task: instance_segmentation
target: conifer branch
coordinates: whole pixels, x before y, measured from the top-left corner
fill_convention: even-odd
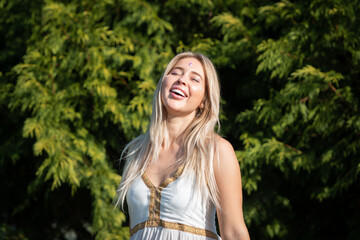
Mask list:
[[[299,154],[302,154],[302,151],[293,147],[288,144],[283,143],[285,144],[284,145],[285,147],[290,149],[295,152]]]
[[[328,82],[328,84],[331,89],[344,103],[352,110],[354,110],[353,106],[347,101],[342,97],[342,96],[333,85],[331,82]]]
[[[305,97],[301,99],[300,98],[300,103],[304,103],[309,100],[309,97]]]

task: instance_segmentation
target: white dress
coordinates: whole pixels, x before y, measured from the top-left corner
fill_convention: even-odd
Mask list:
[[[126,196],[127,200],[130,217],[130,240],[137,240],[143,239],[150,240],[164,240],[168,239],[175,240],[200,240],[221,239],[216,232],[215,219],[215,207],[208,197],[204,198],[201,194],[196,194],[194,186],[195,182],[195,173],[191,172],[183,176],[182,173],[183,169],[181,166],[175,174],[164,181],[157,187],[153,185],[145,173],[134,180]]]

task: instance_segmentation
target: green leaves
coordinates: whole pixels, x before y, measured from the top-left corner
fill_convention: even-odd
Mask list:
[[[102,1],[95,3],[85,1],[65,3],[47,1],[43,7],[41,21],[34,28],[24,61],[13,68],[19,77],[8,105],[13,109],[19,109],[24,112],[30,112],[30,116],[26,118],[22,136],[34,138],[34,155],[43,159],[36,172],[38,179],[51,182],[51,191],[65,184],[71,186],[73,196],[78,188],[88,188],[93,197],[93,220],[92,233],[97,235],[97,239],[122,239],[128,236],[128,227],[120,227],[125,220],[125,215],[114,208],[112,202],[116,194],[115,190],[120,181],[120,177],[111,166],[113,161],[108,154],[115,147],[119,157],[121,146],[118,139],[117,146],[111,146],[107,141],[113,142],[112,132],[116,131],[128,139],[132,138],[135,134],[146,130],[147,122],[151,112],[150,103],[158,75],[155,63],[160,70],[171,54],[162,54],[164,47],[159,39],[168,31],[172,29],[171,25],[157,16],[157,8],[148,4],[144,7],[140,1],[136,4],[122,1],[123,10],[128,11],[126,15],[113,24],[107,16],[121,17],[116,11],[106,12],[108,8],[118,9],[113,1]],[[138,26],[147,29],[145,34],[132,28],[131,24],[141,19]],[[139,15],[139,9],[144,13]],[[151,8],[151,12],[145,11]]]
[[[203,52],[211,57],[218,69],[223,91],[223,133],[234,145],[241,167],[244,192],[244,215],[253,239],[304,239],[338,237],[349,239],[358,233],[350,226],[357,226],[360,221],[351,215],[357,215],[360,136],[359,92],[360,34],[358,26],[359,4],[355,1],[281,1],[277,2],[239,1],[178,0],[162,2],[137,0],[133,1],[87,1],[0,1],[0,31],[4,36],[0,53],[0,106],[3,114],[0,146],[3,182],[7,182],[4,192],[14,189],[13,185],[29,186],[29,194],[16,195],[18,199],[26,198],[25,203],[2,204],[5,217],[14,214],[7,209],[18,209],[19,214],[32,204],[38,189],[49,189],[48,196],[69,186],[74,199],[84,188],[90,195],[82,202],[91,202],[91,215],[80,215],[83,222],[93,221],[84,231],[100,239],[128,239],[128,229],[124,213],[114,210],[112,203],[120,177],[115,163],[125,143],[148,128],[152,97],[156,84],[169,60],[177,52],[190,50]],[[49,224],[47,232],[58,232],[48,238],[60,238],[68,223],[59,224],[55,231]],[[6,217],[5,232],[11,224]],[[19,171],[20,176],[6,174]],[[36,179],[23,177],[36,174]],[[68,202],[63,195],[60,200]]]
[[[274,195],[287,198],[286,206],[293,207],[296,202],[301,201],[336,201],[346,192],[358,181],[359,152],[355,148],[359,149],[358,140],[359,132],[356,124],[359,113],[359,92],[357,87],[358,79],[354,76],[358,74],[358,61],[353,48],[348,48],[347,37],[359,32],[351,26],[354,9],[360,10],[357,6],[336,1],[326,4],[322,1],[317,1],[310,4],[282,1],[278,3],[260,6],[256,9],[253,22],[265,22],[264,29],[253,31],[254,27],[245,21],[244,30],[252,33],[251,41],[257,41],[253,33],[262,34],[253,55],[257,56],[256,78],[248,80],[259,86],[258,92],[264,82],[269,82],[267,95],[253,100],[253,105],[250,110],[240,111],[236,116],[239,139],[242,144],[237,153],[242,168],[244,189],[252,202],[246,211],[253,217],[249,222],[258,226],[254,221],[261,219],[266,222],[262,233],[272,238],[296,238],[296,234],[287,231],[286,222],[291,220],[291,211],[284,216],[272,215],[272,211],[277,212],[285,207],[285,203],[271,201]],[[226,30],[231,31],[230,19],[227,24],[222,22],[224,38],[223,44],[227,44]],[[303,195],[299,197],[291,188],[299,188]],[[360,37],[354,37],[351,42],[357,42]],[[243,15],[232,17],[242,19]],[[259,232],[258,237],[264,238]]]
[[[290,73],[295,62],[296,57],[291,56],[291,48],[294,46],[287,39],[283,39],[280,41],[275,41],[270,39],[258,45],[258,51],[263,53],[258,57],[259,64],[256,73],[263,71],[267,72],[267,71],[271,72],[270,79],[277,77],[281,78],[280,79],[288,77],[289,73]]]
[[[238,36],[240,35],[240,36],[244,34],[247,30],[246,28],[240,19],[234,16],[231,13],[227,12],[218,15],[211,19],[214,24],[214,26],[218,26],[221,27],[221,32],[224,36],[225,39],[229,39],[230,40],[234,39]]]

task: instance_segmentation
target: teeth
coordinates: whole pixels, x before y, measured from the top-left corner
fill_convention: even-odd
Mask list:
[[[185,95],[181,90],[177,89],[173,89],[170,91],[178,94],[182,96],[183,97],[187,97]]]

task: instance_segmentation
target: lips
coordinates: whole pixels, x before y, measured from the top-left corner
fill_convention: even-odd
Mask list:
[[[172,93],[178,96],[183,97],[185,97],[183,98],[187,97],[187,94],[179,88],[173,87],[175,88],[171,88],[170,91]]]

